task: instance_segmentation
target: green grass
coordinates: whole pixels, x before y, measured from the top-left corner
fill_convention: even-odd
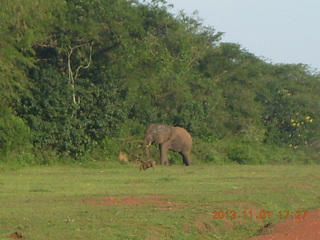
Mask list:
[[[244,166],[240,165],[220,166],[202,164],[186,167],[178,165],[167,167],[157,166],[155,170],[139,171],[139,166],[135,164],[121,164],[111,167],[105,166],[87,168],[81,167],[38,167],[22,169],[15,171],[0,172],[0,239],[5,237],[16,231],[20,232],[29,239],[158,239],[243,239],[258,234],[263,226],[280,220],[278,211],[299,211],[317,209],[320,201],[320,165],[276,166]],[[236,211],[237,219],[211,219],[214,211]],[[255,218],[263,210],[271,212],[271,217],[261,220]],[[243,211],[252,211],[254,219],[244,219]]]

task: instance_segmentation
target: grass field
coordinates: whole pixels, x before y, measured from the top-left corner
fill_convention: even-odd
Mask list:
[[[189,167],[178,165],[167,167],[157,166],[155,170],[139,171],[139,164],[120,164],[111,166],[93,166],[35,167],[12,171],[0,171],[0,240],[15,232],[21,232],[28,240],[39,239],[148,239],[244,239],[258,234],[263,227],[274,222],[283,221],[285,216],[284,211],[290,211],[288,218],[300,217],[301,211],[319,208],[320,198],[320,165],[276,166],[247,166],[239,165],[221,166],[200,164]]]

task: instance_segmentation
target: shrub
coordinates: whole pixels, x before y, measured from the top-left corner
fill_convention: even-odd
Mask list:
[[[30,130],[27,126],[22,119],[16,116],[7,108],[2,106],[0,109],[0,161],[2,160],[3,162],[16,161],[22,164],[34,164],[35,160],[33,153],[33,147],[30,142],[31,134]]]
[[[235,140],[226,145],[225,151],[230,161],[235,162],[241,164],[261,164],[266,163],[266,159],[262,144],[249,142],[244,140],[245,139],[235,139]]]

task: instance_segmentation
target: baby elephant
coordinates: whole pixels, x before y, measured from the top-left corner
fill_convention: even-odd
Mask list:
[[[145,170],[152,167],[154,171],[155,161],[147,161],[145,162],[141,162],[140,168],[140,172],[142,169]]]

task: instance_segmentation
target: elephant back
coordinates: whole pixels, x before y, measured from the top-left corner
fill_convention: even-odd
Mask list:
[[[174,127],[175,136],[179,136],[180,140],[180,142],[183,142],[183,144],[189,146],[191,149],[192,142],[192,138],[189,132],[185,129],[181,127],[176,127],[178,126]]]

